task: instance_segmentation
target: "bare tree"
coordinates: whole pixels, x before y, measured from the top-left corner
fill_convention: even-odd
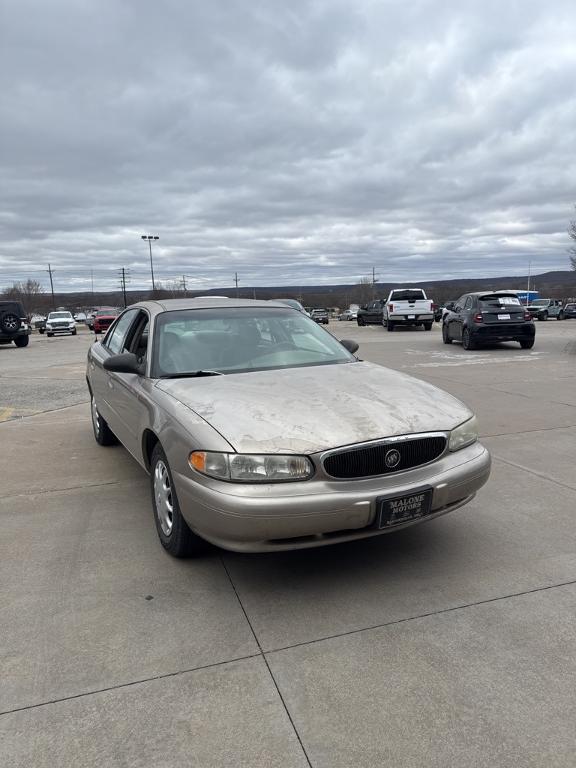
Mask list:
[[[13,299],[21,301],[27,314],[31,314],[33,312],[43,308],[46,303],[45,299],[44,290],[41,284],[35,280],[29,279],[25,282],[15,282],[11,287],[4,289],[2,295],[9,299]]]
[[[359,304],[363,305],[367,303],[372,299],[373,291],[373,283],[370,277],[366,276],[361,278],[357,283],[355,293]]]

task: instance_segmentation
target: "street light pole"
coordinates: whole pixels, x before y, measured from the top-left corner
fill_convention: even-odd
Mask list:
[[[155,241],[159,240],[159,236],[145,235],[141,235],[141,239],[148,242],[149,248],[150,265],[152,285],[152,290],[154,291],[156,290],[155,285],[154,271],[153,267],[152,248],[151,244],[153,240]]]

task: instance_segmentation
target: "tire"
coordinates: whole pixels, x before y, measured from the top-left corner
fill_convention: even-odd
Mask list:
[[[14,339],[14,344],[15,342],[16,347],[21,348],[28,346],[29,342],[29,336],[27,335],[25,336],[19,336]]]
[[[394,323],[387,321],[386,325],[388,333],[389,332],[393,332],[394,330]]]
[[[431,331],[433,323],[431,322],[426,322],[428,323],[424,323],[423,326],[425,331]]]
[[[54,333],[48,332],[47,331],[47,336],[50,338],[54,336]]]
[[[360,328],[361,327],[365,326],[365,322],[363,318],[362,317],[358,317],[360,318],[357,318],[357,324]]]
[[[45,332],[45,328],[40,328],[38,329],[40,334],[44,334]]]
[[[74,329],[71,334],[72,336],[76,336],[77,335],[77,331],[78,330]]]
[[[564,320],[564,314],[565,313],[561,312],[557,315],[557,320],[559,321]]]
[[[445,323],[443,323],[442,328],[442,335],[443,343],[448,345],[452,344],[453,340],[449,337],[448,330],[448,325]]]
[[[547,321],[548,319],[548,314],[547,312],[543,312],[538,316],[538,320],[541,321]]]
[[[20,318],[12,312],[6,312],[4,315],[0,316],[0,330],[7,334],[15,334],[20,327],[21,323]]]
[[[91,411],[93,431],[96,442],[102,446],[109,446],[117,444],[118,440],[114,434],[110,429],[107,423],[100,414],[97,409],[93,395],[91,395]]]
[[[472,337],[472,336],[468,328],[464,328],[462,335],[462,345],[464,349],[470,351],[476,349],[476,344]]]
[[[204,541],[190,530],[180,511],[179,504],[168,461],[160,443],[156,443],[152,453],[150,468],[150,481],[152,504],[157,532],[162,545],[167,552],[177,558],[184,558],[201,552],[205,547]]]
[[[532,349],[536,340],[533,338],[531,339],[525,339],[519,340],[522,349]]]

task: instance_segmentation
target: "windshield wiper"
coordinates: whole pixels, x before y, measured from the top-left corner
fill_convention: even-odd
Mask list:
[[[225,374],[220,372],[211,370],[198,370],[196,371],[184,372],[167,374],[159,378],[165,379],[186,378],[204,377],[213,376],[220,376]]]

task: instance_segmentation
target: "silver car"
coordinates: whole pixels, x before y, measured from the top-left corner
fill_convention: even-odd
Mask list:
[[[102,446],[120,441],[149,474],[156,527],[163,546],[176,557],[195,553],[205,539],[225,549],[250,552],[303,548],[384,534],[442,515],[467,503],[490,476],[490,455],[478,441],[476,418],[466,406],[447,393],[402,373],[357,359],[357,343],[337,340],[303,313],[270,301],[207,298],[146,302],[129,307],[118,318],[101,341],[93,344],[88,354],[87,377],[95,438]]]

